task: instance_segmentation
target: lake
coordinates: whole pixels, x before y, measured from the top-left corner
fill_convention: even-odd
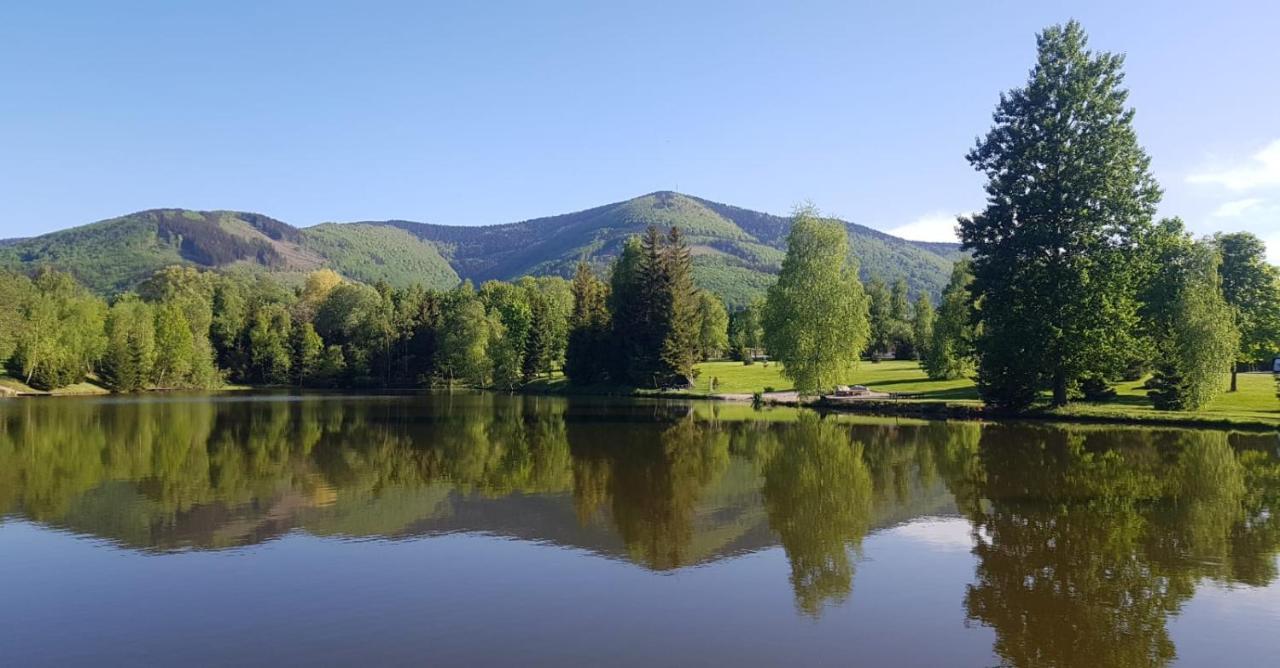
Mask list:
[[[0,661],[6,665],[749,665],[1032,666],[1273,665],[1280,652],[1280,455],[1278,435],[1080,425],[946,423],[813,414],[784,408],[760,412],[732,404],[587,400],[457,393],[373,396],[254,394],[2,401],[0,407]]]

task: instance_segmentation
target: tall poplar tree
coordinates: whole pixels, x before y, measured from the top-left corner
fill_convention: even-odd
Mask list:
[[[1150,160],[1137,141],[1123,83],[1123,56],[1089,51],[1084,29],[1075,21],[1046,29],[1038,37],[1038,58],[1026,85],[1002,95],[994,115],[995,125],[967,156],[970,163],[988,177],[986,209],[959,221],[963,247],[973,255],[973,296],[981,302],[982,324],[976,343],[979,360],[978,385],[985,403],[1004,408],[1023,409],[1035,401],[1041,389],[1051,389],[1054,405],[1066,404],[1070,388],[1083,378],[1114,378],[1134,353],[1137,325],[1137,292],[1142,272],[1134,266],[1135,245],[1149,224],[1162,194],[1149,169]]]
[[[771,356],[783,364],[783,373],[801,394],[810,394],[835,385],[855,366],[869,339],[868,302],[858,278],[857,268],[848,255],[848,233],[839,222],[821,220],[812,206],[798,209],[787,240],[787,249],[778,280],[769,290],[763,314],[765,342]]]

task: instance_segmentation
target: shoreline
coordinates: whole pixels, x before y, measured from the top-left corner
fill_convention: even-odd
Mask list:
[[[793,392],[763,393],[763,406],[812,410],[824,414],[835,413],[898,417],[941,421],[954,420],[997,422],[1034,420],[1047,422],[1225,429],[1259,432],[1280,431],[1280,415],[1270,419],[1239,416],[1170,412],[1171,414],[1099,411],[1092,404],[1075,404],[1064,409],[1039,409],[1022,413],[1007,413],[994,411],[976,403],[911,398],[907,396],[866,398],[800,397]],[[538,396],[631,398],[636,399],[671,399],[751,404],[754,398],[750,394],[647,390],[621,386],[596,386],[574,387],[567,384],[548,385],[543,381],[528,386],[506,390],[491,388],[455,388],[463,390]],[[52,391],[0,385],[0,400],[48,397],[77,397],[134,396],[190,391],[160,388],[134,392],[118,392],[88,382]],[[336,394],[367,392],[375,388],[306,388],[291,386],[261,386],[229,385],[221,388],[195,391],[215,393],[275,390],[312,391]],[[377,392],[399,393],[438,391],[444,388],[376,388]]]

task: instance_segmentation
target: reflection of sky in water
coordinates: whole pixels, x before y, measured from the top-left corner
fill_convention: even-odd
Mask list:
[[[971,535],[972,529],[969,522],[960,518],[944,518],[924,517],[889,529],[886,533],[907,539],[929,549],[950,552],[954,551],[967,552],[972,549],[974,542]]]

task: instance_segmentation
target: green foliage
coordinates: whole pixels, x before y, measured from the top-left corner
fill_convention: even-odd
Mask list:
[[[697,318],[699,323],[698,346],[700,360],[704,361],[723,357],[729,346],[728,328],[729,322],[729,317],[724,304],[715,294],[707,291],[700,291],[698,298],[698,314]]]
[[[1219,272],[1224,296],[1233,311],[1240,335],[1238,348],[1233,357],[1231,390],[1236,389],[1236,367],[1241,364],[1250,364],[1275,356],[1280,348],[1280,270],[1266,262],[1266,245],[1252,233],[1233,233],[1214,235],[1213,243],[1221,257]]]
[[[928,295],[921,294],[918,298],[913,309],[912,326],[912,343],[917,358],[922,360],[927,356],[933,337],[935,314],[932,303]]]
[[[970,286],[973,279],[971,262],[962,259],[955,264],[949,283],[943,294],[941,304],[933,326],[933,332],[922,360],[922,365],[929,377],[936,380],[963,378],[969,375],[974,371],[973,361],[974,317],[971,301]]]
[[[753,363],[755,355],[759,353],[764,347],[764,332],[762,322],[764,306],[764,300],[759,300],[750,304],[746,307],[730,315],[728,330],[728,335],[731,351],[734,359],[749,364]]]
[[[1136,247],[1150,221],[1161,194],[1132,126],[1133,111],[1126,107],[1121,56],[1087,51],[1085,33],[1077,22],[1046,29],[1038,38],[1038,58],[1026,86],[1002,95],[995,114],[995,125],[968,155],[969,162],[988,177],[986,210],[960,221],[961,238],[973,255],[973,294],[982,311],[982,327],[977,336],[979,387],[989,405],[1021,410],[1034,402],[1043,388],[1052,388],[1054,404],[1065,404],[1070,386],[1085,378],[1117,378],[1137,348],[1137,297],[1142,272]]]
[[[698,352],[699,326],[697,292],[692,279],[691,255],[679,228],[672,228],[665,237],[656,227],[648,227],[643,239],[630,241],[614,266],[609,297],[614,342],[617,346],[614,368],[610,372],[611,379],[616,383],[650,388],[684,384],[691,379]]]
[[[784,372],[801,394],[810,394],[833,386],[855,365],[869,339],[868,302],[847,251],[847,237],[838,223],[819,219],[817,212],[809,207],[797,211],[787,241],[787,252],[777,283],[770,289],[762,318],[766,345],[772,357],[784,364]]]
[[[300,326],[294,327],[291,345],[293,357],[291,366],[293,374],[293,382],[299,385],[316,385],[323,384],[326,375],[322,367],[326,350],[323,339],[319,336],[311,322],[303,322]]]
[[[604,382],[608,377],[614,361],[610,358],[612,328],[609,307],[610,298],[608,285],[596,277],[588,264],[580,262],[572,282],[573,310],[569,324],[569,332],[564,369],[571,382],[582,385]]]
[[[82,287],[68,274],[53,270],[44,270],[34,279],[32,291],[21,307],[21,323],[15,342],[12,364],[28,384],[41,389],[52,389],[83,381],[100,357],[106,344],[104,332],[106,305]]]
[[[1148,383],[1150,396],[1156,408],[1163,410],[1198,410],[1204,407],[1224,389],[1227,372],[1239,348],[1239,336],[1231,308],[1224,299],[1218,267],[1220,260],[1214,247],[1204,243],[1193,243],[1181,230],[1181,221],[1168,221],[1161,226],[1169,234],[1157,257],[1157,271],[1146,299],[1144,315],[1147,319],[1155,357],[1153,361],[1154,375]]]
[[[584,259],[601,271],[623,253],[627,240],[652,224],[660,229],[679,228],[691,248],[696,286],[721,296],[731,310],[741,308],[764,295],[780,266],[790,219],[713,202],[673,192],[661,192],[574,213],[504,225],[460,227],[393,221],[383,224],[397,226],[441,247],[461,277],[473,280],[510,279],[526,275],[572,275],[578,262]],[[849,249],[865,273],[906,280],[912,295],[940,293],[950,264],[959,255],[955,245],[906,241],[863,226],[843,222],[849,238]]]
[[[669,312],[659,316],[666,319],[666,335],[662,342],[661,360],[665,368],[658,375],[677,382],[693,378],[695,363],[700,360],[701,315],[698,292],[694,285],[692,267],[692,257],[680,229],[673,226],[669,232],[658,273],[662,276],[661,284],[669,294],[655,302],[668,305]]]
[[[0,368],[4,367],[15,350],[20,335],[25,325],[24,309],[33,292],[33,287],[29,278],[23,275],[0,270]]]
[[[467,283],[449,295],[449,303],[445,309],[441,325],[435,364],[438,374],[450,387],[459,382],[483,387],[492,380],[494,361],[488,357],[491,324],[482,303]]]
[[[0,267],[28,271],[47,265],[70,272],[93,291],[107,296],[131,289],[162,267],[182,263],[240,273],[278,272],[282,279],[295,280],[318,267],[329,267],[352,279],[372,283],[382,279],[401,289],[417,284],[437,290],[455,287],[461,277],[480,282],[493,279],[515,280],[526,275],[570,277],[578,260],[585,259],[600,271],[619,255],[626,240],[652,224],[661,229],[680,228],[692,255],[695,285],[718,295],[733,310],[763,296],[780,267],[789,219],[669,192],[660,192],[589,210],[514,224],[472,227],[430,225],[400,221],[337,224],[332,222],[301,230],[260,214],[224,211],[152,210],[0,245]],[[940,293],[949,264],[959,255],[955,245],[906,241],[863,226],[846,223],[851,250],[865,274],[906,279],[911,295]]]
[[[106,320],[106,345],[99,371],[104,381],[115,391],[129,392],[142,390],[152,386],[156,354],[156,316],[154,307],[134,295],[128,294],[123,296],[112,305]]]
[[[291,371],[293,363],[294,351],[292,347],[292,320],[286,308],[279,304],[272,303],[261,305],[254,314],[247,334],[252,373],[251,380],[256,383],[272,385],[289,384],[292,378]]]
[[[324,258],[327,266],[353,279],[369,283],[383,279],[398,287],[420,284],[431,289],[449,289],[460,283],[458,275],[434,245],[395,227],[361,223],[339,224],[328,223],[301,230],[302,246]]]

